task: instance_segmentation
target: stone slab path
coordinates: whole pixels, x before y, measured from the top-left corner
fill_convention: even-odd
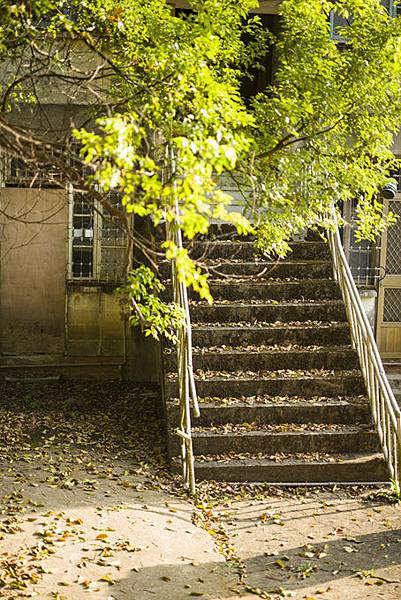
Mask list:
[[[172,478],[167,471],[163,417],[156,389],[117,384],[7,384],[0,385],[0,599],[78,600],[182,600],[199,597],[205,600],[224,600],[286,597],[333,600],[372,598],[401,599],[401,506],[389,504],[387,496],[374,495],[369,499],[367,490],[280,490],[262,487],[201,484],[195,501],[183,493],[179,479]]]
[[[381,498],[365,492],[323,491],[308,491],[303,495],[285,494],[264,499],[235,502],[221,511],[220,517],[245,566],[247,585],[277,597],[311,598],[329,600],[337,600],[348,598],[355,600],[383,598],[394,600],[401,598],[401,509],[399,505],[390,505]]]

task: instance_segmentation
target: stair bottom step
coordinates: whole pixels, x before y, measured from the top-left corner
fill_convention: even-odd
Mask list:
[[[389,477],[387,466],[382,455],[375,452],[375,454],[364,454],[342,455],[341,459],[337,459],[332,462],[315,460],[307,461],[301,459],[289,458],[279,462],[267,459],[233,459],[224,461],[216,460],[195,460],[195,475],[197,481],[208,480],[242,483],[263,482],[279,485],[315,485],[344,484],[375,485],[388,483]],[[180,472],[181,468],[179,461],[175,460],[173,464],[173,472]]]

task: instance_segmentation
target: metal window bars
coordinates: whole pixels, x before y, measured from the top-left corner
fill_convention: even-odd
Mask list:
[[[32,188],[54,188],[58,189],[64,187],[64,176],[61,170],[53,163],[50,157],[47,165],[39,167],[33,163],[31,164],[22,158],[8,153],[3,150],[0,153],[0,177],[1,185],[5,187]]]
[[[358,354],[376,428],[389,469],[392,479],[398,487],[401,482],[401,412],[387,378],[374,337],[373,333],[364,310],[350,269],[341,242],[338,228],[334,231],[329,231],[328,239],[333,261],[334,276],[340,287],[351,329],[353,345]]]
[[[381,239],[372,243],[365,240],[357,241],[355,234],[358,226],[357,211],[357,200],[352,201],[344,204],[342,213],[345,221],[342,232],[342,242],[345,254],[351,270],[352,275],[357,287],[373,287],[377,286],[383,274],[379,260],[381,248]]]
[[[104,209],[98,200],[88,201],[83,193],[74,190],[72,184],[68,184],[69,210],[69,259],[68,276],[70,280],[83,280],[97,282],[105,282],[116,283],[124,279],[127,247],[127,235]],[[115,206],[119,206],[121,199],[118,192],[108,192],[107,197]]]

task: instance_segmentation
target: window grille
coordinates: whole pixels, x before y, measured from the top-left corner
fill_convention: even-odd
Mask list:
[[[384,291],[383,316],[383,322],[392,323],[400,323],[401,307],[401,288],[385,288]]]
[[[396,180],[397,184],[397,192],[400,193],[401,193],[401,168],[400,170],[391,172],[391,177]]]
[[[39,188],[43,187],[50,188],[57,188],[64,187],[64,177],[62,172],[55,165],[50,163],[40,168],[31,165],[19,157],[3,154],[0,155],[0,182],[3,187],[34,188]]]
[[[342,30],[348,26],[349,26],[351,22],[351,18],[347,19],[341,16],[333,9],[330,13],[330,29],[331,39],[338,42],[346,42],[347,38],[342,34]]]
[[[360,287],[369,287],[377,285],[383,273],[381,271],[379,261],[381,246],[381,239],[374,242],[363,240],[359,242],[356,239],[357,221],[356,208],[357,204],[355,200],[352,204],[348,203],[344,209],[344,216],[346,224],[343,230],[343,241],[344,249],[356,285]]]
[[[99,226],[98,221],[98,214],[94,205],[90,205],[85,199],[84,195],[76,192],[72,192],[72,202],[71,237],[71,278],[86,278],[90,279],[96,275],[96,254],[95,250],[97,246],[94,242],[95,231],[97,231]]]
[[[389,0],[385,3],[387,4],[388,2],[389,6],[389,12],[391,16],[396,17],[401,16],[401,6],[398,2],[398,0]]]
[[[127,238],[118,221],[104,210],[98,201],[88,202],[84,194],[76,191],[70,186],[69,193],[70,219],[70,246],[69,279],[76,280],[111,282],[118,282],[124,279],[127,245]],[[121,207],[120,194],[113,192],[108,192],[108,199],[114,206]]]
[[[72,185],[68,184],[69,219],[68,224],[69,235],[68,272],[68,279],[105,282],[119,282],[125,277],[127,254],[127,237],[118,220],[106,213],[99,201],[88,201],[87,195],[73,189]],[[46,168],[36,169],[20,158],[2,152],[0,156],[0,187],[32,188],[51,187],[59,189],[65,189],[66,183],[62,172],[49,162]],[[108,192],[107,197],[108,201],[117,208],[121,208],[121,195],[116,192]],[[83,165],[77,165],[81,170]]]

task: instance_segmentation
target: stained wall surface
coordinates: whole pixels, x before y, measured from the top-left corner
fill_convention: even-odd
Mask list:
[[[67,336],[66,341],[66,354],[73,356],[125,356],[125,330],[118,298],[111,290],[102,289],[102,287],[87,287],[83,285],[70,285],[67,290],[66,323]]]
[[[3,213],[0,242],[0,348],[2,353],[9,354],[64,353],[65,309],[65,281],[67,258],[67,199],[65,191],[15,188],[1,188],[0,193],[0,208]],[[6,212],[9,218],[3,217]]]

